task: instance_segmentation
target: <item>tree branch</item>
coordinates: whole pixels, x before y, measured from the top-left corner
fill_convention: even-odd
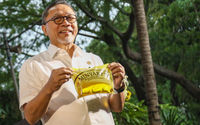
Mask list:
[[[45,34],[40,32],[33,29],[31,29],[32,31],[43,36],[45,36]]]
[[[28,27],[23,31],[17,35],[6,41],[8,42],[8,43],[14,40],[22,35],[22,34],[31,29],[36,25],[40,24],[41,20],[39,20],[34,23],[29,27]],[[5,45],[1,44],[3,45],[0,45],[0,49],[1,48]]]
[[[194,97],[200,100],[200,88],[196,87],[192,82],[188,80],[183,76],[173,71],[169,70],[154,63],[154,69],[156,73],[171,80],[175,81],[181,85],[184,89]],[[134,22],[135,24],[134,18],[134,14],[132,14],[130,16],[130,21],[129,26],[127,30],[123,35],[122,40],[123,50],[125,54],[128,58],[141,64],[141,56],[140,54],[136,52],[132,52],[128,45],[128,41],[130,38],[134,29]],[[134,5],[132,1],[131,2],[133,8],[134,6]],[[133,13],[133,9],[132,12]]]
[[[41,19],[39,20],[34,23],[29,27],[28,27],[23,31],[9,40],[8,41],[8,42],[12,41],[17,38],[19,37],[24,33],[30,29],[31,29],[36,25],[38,25],[41,21]]]
[[[82,30],[85,31],[95,34],[97,34],[99,33],[91,29],[87,28],[84,28],[83,26]]]
[[[187,79],[182,75],[175,72],[171,70],[169,70],[155,63],[153,63],[155,72],[160,75],[169,79],[175,81],[181,85],[185,90],[195,98],[199,100],[200,100],[200,88],[198,88],[198,87],[193,84],[195,83],[193,83]],[[140,54],[136,52],[132,52],[129,47],[127,47],[128,51],[128,58],[141,64],[141,56]]]
[[[81,28],[85,28],[83,27],[85,26],[94,20],[92,19],[89,20],[82,24],[83,25],[80,27],[78,32],[83,29]]]
[[[24,52],[14,51],[9,51],[11,52],[19,54],[22,54],[29,57],[32,57],[35,56]]]
[[[92,38],[99,40],[103,40],[103,39],[99,37],[86,34],[80,33],[80,32],[77,34],[84,36]]]
[[[142,81],[138,78],[136,76],[127,62],[124,56],[118,51],[114,50],[114,52],[118,57],[119,55],[120,60],[118,60],[124,67],[125,65],[126,72],[128,76],[132,76],[130,77],[129,78],[131,82],[133,87],[135,88],[136,94],[138,98],[138,100],[144,100],[145,98],[145,94],[144,94],[145,92],[143,88],[142,87]],[[108,34],[104,33],[103,36],[103,41],[104,41],[110,46],[117,46],[117,44],[114,38],[113,34]]]
[[[122,33],[110,24],[107,22],[109,21],[107,21],[103,18],[98,16],[92,15],[87,9],[82,6],[78,0],[74,0],[74,1],[81,10],[89,17],[95,20],[99,21],[104,24],[108,27],[115,33],[120,37],[122,36]]]
[[[31,55],[27,53],[22,52],[19,54],[22,54],[29,57],[33,57],[35,55]]]
[[[132,11],[130,15],[129,16],[129,25],[127,31],[124,33],[123,34],[122,38],[121,38],[124,44],[127,44],[129,39],[130,39],[132,34],[134,30],[135,22],[135,17],[134,19],[135,16],[132,8]]]
[[[131,14],[125,11],[117,5],[116,4],[116,3],[111,0],[112,1],[110,1],[112,5],[116,8],[123,14],[129,16]]]

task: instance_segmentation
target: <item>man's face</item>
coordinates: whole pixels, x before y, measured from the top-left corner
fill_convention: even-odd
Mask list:
[[[77,22],[76,21],[73,23],[69,23],[65,18],[63,22],[64,23],[59,24],[59,25],[54,23],[54,21],[50,21],[45,25],[42,26],[42,28],[45,34],[46,35],[48,36],[52,44],[58,46],[62,44],[66,45],[70,43],[73,43],[77,34],[78,30]],[[69,16],[70,14],[75,15],[74,11],[68,6],[63,4],[59,4],[49,9],[48,14],[47,18],[46,16],[46,21],[48,21],[50,19],[62,16]]]

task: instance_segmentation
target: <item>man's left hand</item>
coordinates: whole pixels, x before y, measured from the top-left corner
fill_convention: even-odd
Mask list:
[[[114,84],[114,88],[117,89],[121,88],[122,87],[124,83],[122,83],[123,78],[124,79],[125,75],[125,71],[124,67],[119,63],[113,62],[109,64],[108,67],[111,71],[113,76]]]

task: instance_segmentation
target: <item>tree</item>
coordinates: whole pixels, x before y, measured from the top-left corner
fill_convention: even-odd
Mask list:
[[[150,42],[154,68],[156,75],[159,99],[159,103],[171,103],[184,109],[188,115],[186,118],[191,119],[189,113],[195,114],[196,119],[192,121],[198,121],[197,119],[200,111],[199,102],[200,89],[199,88],[200,78],[198,73],[200,69],[199,52],[200,47],[199,42],[200,38],[199,29],[199,0],[167,0],[151,1],[145,0],[144,2]],[[90,43],[83,39],[77,39],[76,44],[87,43],[87,49],[101,56],[104,62],[118,61],[124,65],[130,81],[130,86],[133,86],[136,92],[137,99],[133,98],[131,104],[138,100],[140,101],[145,99],[144,82],[141,66],[141,54],[139,53],[138,40],[135,30],[135,16],[134,7],[130,0],[106,1],[85,0],[81,1],[75,0],[76,1],[68,0],[68,1],[74,8],[77,13],[79,28],[79,36],[85,36],[92,39]],[[23,61],[29,57],[36,54],[39,51],[48,46],[48,40],[43,34],[40,28],[41,21],[40,19],[42,11],[51,0],[34,1],[26,0],[3,0],[0,5],[0,31],[5,32],[11,48],[20,47],[21,44],[22,51],[14,51],[17,49],[11,49],[15,71],[17,74]],[[0,63],[1,67],[0,78],[0,92],[1,96],[0,101],[0,117],[3,117],[0,123],[5,124],[3,121],[7,121],[7,124],[12,124],[14,120],[13,121],[5,119],[10,117],[12,112],[19,112],[18,109],[11,108],[13,103],[17,107],[16,102],[12,99],[14,96],[14,87],[11,78],[8,74],[10,74],[4,46],[1,36],[0,45]],[[127,119],[122,119],[125,123],[130,124]],[[12,116],[13,119],[20,119],[19,116],[15,118]],[[8,102],[8,106],[4,105]]]
[[[136,22],[138,37],[140,44],[142,60],[143,69],[144,75],[145,87],[146,93],[146,97],[148,109],[149,119],[150,125],[161,125],[160,117],[159,112],[158,96],[157,93],[156,82],[154,74],[152,59],[149,42],[149,38],[148,34],[146,21],[144,9],[143,0],[135,0],[134,3],[135,12],[136,18]]]

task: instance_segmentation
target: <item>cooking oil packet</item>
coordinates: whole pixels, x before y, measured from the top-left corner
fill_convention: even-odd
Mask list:
[[[74,82],[76,91],[77,91],[78,95],[79,98],[85,96],[94,94],[99,93],[113,93],[114,88],[113,81],[112,73],[108,67],[107,68],[108,64],[104,64],[106,65],[96,66],[92,68],[71,68],[73,69],[73,73],[72,78]]]

